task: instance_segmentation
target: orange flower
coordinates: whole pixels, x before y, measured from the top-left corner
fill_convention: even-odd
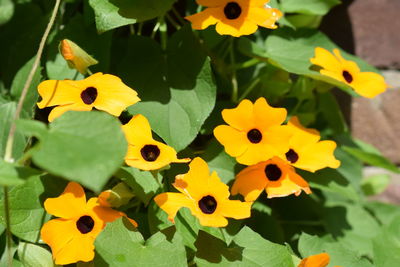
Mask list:
[[[241,164],[252,165],[262,161],[268,160],[274,156],[286,153],[288,150],[288,140],[291,134],[287,126],[280,125],[285,121],[287,113],[285,108],[274,108],[268,105],[267,101],[263,97],[258,99],[254,104],[250,101],[246,99],[241,102],[235,109],[223,109],[222,116],[225,122],[229,124],[217,126],[214,130],[214,134],[216,138],[225,148],[226,153],[233,157]]]
[[[299,267],[325,267],[329,264],[330,258],[329,254],[325,253],[320,253],[322,254],[313,255],[303,259],[298,266]]]
[[[80,261],[88,262],[94,259],[94,240],[108,222],[111,222],[122,216],[127,216],[123,213],[110,208],[101,206],[98,202],[97,198],[92,198],[87,202],[83,188],[78,184],[74,182],[70,182],[59,197],[46,199],[44,206],[47,212],[59,218],[51,220],[44,224],[41,230],[41,239],[51,247],[53,256],[56,264],[61,265],[74,263]],[[138,224],[133,220],[129,219],[136,228]]]
[[[302,190],[308,194],[312,193],[307,182],[295,172],[294,168],[278,157],[275,157],[271,159],[246,168],[237,175],[231,190],[232,194],[235,195],[239,193],[244,196],[246,201],[255,201],[264,189],[265,189],[268,198],[287,196],[291,194],[299,195]]]
[[[158,206],[166,212],[170,221],[174,222],[174,218],[179,209],[183,207],[189,208],[192,214],[198,218],[202,226],[221,227],[227,226],[228,222],[225,217],[229,217],[237,219],[241,219],[250,217],[251,202],[242,202],[238,200],[229,200],[230,195],[228,186],[221,182],[216,172],[210,174],[207,163],[203,159],[196,157],[190,164],[190,169],[188,173],[176,176],[174,187],[181,193],[174,193],[170,192],[157,195],[154,199]]]
[[[186,19],[192,22],[192,28],[198,30],[202,30],[212,25],[216,24],[216,31],[222,35],[231,35],[237,37],[254,33],[258,28],[258,26],[273,29],[278,27],[274,24],[283,14],[277,9],[271,8],[266,4],[270,1],[266,0],[196,0],[198,4],[207,7],[205,10],[199,13],[186,17]]]
[[[343,59],[338,49],[333,49],[333,54],[321,47],[315,47],[315,57],[310,59],[312,63],[321,67],[320,74],[327,76],[344,83],[352,88],[360,95],[368,98],[372,98],[386,90],[387,86],[383,77],[377,73],[371,72],[361,72],[358,66],[355,62]]]
[[[127,107],[136,103],[140,100],[134,90],[124,84],[121,79],[113,75],[108,74],[96,73],[85,79],[80,81],[64,80],[47,80],[39,84],[38,89],[40,95],[43,99],[36,105],[41,108],[56,106],[49,114],[49,122],[53,120],[69,110],[82,111],[89,111],[95,108],[99,110],[105,111],[115,116],[119,116]]]
[[[281,158],[287,160],[292,166],[312,172],[314,172],[325,167],[338,168],[340,165],[340,161],[336,159],[333,153],[336,147],[336,142],[328,140],[320,141],[320,135],[317,130],[304,128],[300,123],[297,117],[292,117],[288,123],[288,127],[292,133],[292,137],[288,140],[289,144],[289,150],[284,155],[280,155]]]
[[[154,170],[162,168],[173,162],[178,163],[185,163],[190,161],[190,158],[178,159],[177,156],[177,152],[171,147],[153,139],[150,125],[147,119],[142,115],[140,114],[135,116],[126,124],[122,126],[124,132],[128,143],[128,151],[125,157],[125,161],[127,165],[143,170]]]

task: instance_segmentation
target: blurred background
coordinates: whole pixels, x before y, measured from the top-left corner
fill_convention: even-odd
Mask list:
[[[375,146],[387,157],[393,162],[400,166],[400,33],[400,0],[344,0],[342,4],[335,7],[322,21],[321,28],[329,37],[343,49],[360,57],[369,63],[379,68],[385,77],[388,84],[391,88],[384,93],[371,100],[366,98],[352,98],[338,90],[336,94],[343,109],[347,120],[355,137]],[[400,204],[400,175],[387,172],[381,169],[373,167],[366,167],[364,176],[368,176],[387,173],[391,179],[391,183],[383,193],[376,197],[383,201]]]

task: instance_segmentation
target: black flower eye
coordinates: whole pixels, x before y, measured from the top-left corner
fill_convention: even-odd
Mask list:
[[[262,138],[262,133],[257,129],[253,129],[251,130],[247,133],[247,137],[250,142],[255,144],[261,142]]]
[[[81,217],[80,217],[76,223],[77,228],[82,234],[86,234],[92,231],[93,228],[95,223],[94,224],[94,219],[93,221],[92,217],[86,215]]]
[[[143,159],[147,161],[152,162],[156,161],[160,154],[160,149],[155,145],[145,145],[140,151],[143,158]]]
[[[353,80],[353,76],[347,71],[343,71],[342,74],[343,78],[345,79],[347,83],[351,83]]]
[[[97,89],[93,87],[87,87],[81,94],[81,98],[84,103],[88,105],[92,104],[96,99],[98,94]]]
[[[286,159],[290,162],[292,163],[292,164],[297,162],[299,158],[298,154],[292,149],[291,149],[284,155],[286,155]]]
[[[214,213],[217,207],[217,202],[214,197],[213,197],[209,195],[204,197],[198,202],[199,207],[203,213],[207,214],[211,214]]]
[[[226,18],[231,20],[236,19],[241,16],[242,10],[239,4],[235,2],[229,2],[229,4],[228,2],[224,8],[224,13]]]
[[[268,164],[265,168],[264,173],[265,171],[266,176],[269,181],[276,181],[280,179],[282,174],[282,172],[280,168],[275,164]]]

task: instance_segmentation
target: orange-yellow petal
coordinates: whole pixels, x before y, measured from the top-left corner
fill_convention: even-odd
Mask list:
[[[364,97],[371,98],[372,98],[386,91],[387,85],[384,80],[383,76],[373,72],[362,72],[360,73],[354,77],[354,80],[351,85],[358,94]]]
[[[319,254],[313,255],[303,259],[298,266],[299,267],[325,267],[329,264],[330,258],[329,254],[325,253],[323,253]]]
[[[85,88],[92,87],[97,88],[97,96],[93,104],[97,109],[105,111],[115,116],[119,116],[126,108],[140,101],[136,91],[124,84],[119,77],[113,75],[97,73],[83,80]]]
[[[216,7],[225,5],[227,2],[227,0],[196,0],[196,1],[198,4],[199,5],[207,7]]]
[[[38,87],[39,96],[43,97],[41,101],[37,103],[38,107],[42,109],[43,108],[58,105],[64,105],[76,103],[81,102],[80,95],[82,90],[79,86],[79,84],[74,81],[68,80],[61,81],[55,80],[48,80],[40,83]]]
[[[255,125],[254,119],[253,116],[253,104],[250,100],[244,99],[239,104],[236,108],[228,109],[224,109],[222,112],[222,116],[225,122],[234,128],[240,131],[245,131],[247,134],[247,131],[252,130]]]
[[[199,221],[202,226],[215,227],[224,227],[228,225],[228,220],[224,217],[222,215],[218,216],[211,216],[202,214],[197,216],[196,216],[199,220]]]
[[[335,48],[333,51],[334,54],[341,64],[342,71],[343,70],[345,70],[349,72],[354,75],[358,74],[360,71],[360,70],[357,64],[353,61],[347,60],[342,57],[340,50]]]
[[[73,104],[61,105],[53,108],[49,114],[48,120],[51,122],[55,119],[59,117],[63,114],[68,111],[88,111],[92,110],[92,106],[88,105],[84,105],[77,103],[79,104]]]
[[[75,221],[66,219],[54,219],[47,222],[42,226],[41,231],[41,239],[47,244],[51,247],[53,258],[66,246],[68,245],[75,236],[79,234],[76,228]]]
[[[263,171],[262,166],[260,169],[260,163],[246,168],[240,172],[236,177],[235,181],[232,187],[231,191],[233,195],[239,194],[243,195],[246,201],[252,201],[256,200],[265,188],[268,182]]]
[[[249,218],[251,215],[251,210],[252,202],[244,202],[237,200],[228,200],[221,203],[219,204],[221,205],[220,212],[224,217],[228,217],[236,219],[240,219]]]
[[[57,253],[54,258],[55,258],[55,263],[59,265],[64,265],[78,262],[79,261],[88,262],[94,259],[94,240],[95,240],[92,236],[88,236],[81,234],[75,236],[70,242],[59,251]]]
[[[247,150],[249,143],[247,140],[247,133],[243,132],[244,131],[239,131],[232,127],[225,125],[218,125],[214,130],[214,135],[216,138],[225,148],[226,153],[233,157],[236,157],[243,154]]]
[[[240,16],[244,18],[239,18],[234,20],[230,20],[225,18],[217,23],[216,26],[216,31],[221,35],[230,35],[235,37],[239,37],[243,35],[249,35],[257,31],[258,27],[258,25],[254,22],[250,20],[245,19],[243,14]]]
[[[185,19],[189,20],[192,24],[192,28],[197,30],[201,30],[205,29],[211,25],[215,24],[222,19],[220,13],[220,8],[209,7],[211,8],[206,8],[205,10],[200,12],[196,14],[185,17]]]
[[[287,112],[285,108],[275,108],[269,105],[264,97],[260,97],[262,98],[258,98],[254,104],[253,113],[254,113],[255,123],[256,124],[258,129],[262,131],[266,130],[271,127],[274,126],[280,125],[285,121],[287,114]]]
[[[325,49],[321,47],[316,47],[315,50],[315,54],[314,58],[311,58],[310,61],[315,65],[317,65],[328,71],[335,73],[341,73],[342,71],[342,67],[341,63],[338,58],[335,57],[332,53]]]
[[[252,21],[260,26],[268,28],[273,29],[277,28],[276,22],[281,16],[282,18],[282,14],[278,9],[270,8],[266,8],[263,6],[259,6],[257,7],[253,7],[249,9],[249,13],[247,19]]]
[[[147,118],[140,114],[138,114],[131,118],[131,119],[127,124],[123,125],[122,126],[123,131],[129,144],[133,144],[137,143],[137,140],[138,136],[145,138],[152,138],[152,133],[150,125],[147,119]]]
[[[294,194],[297,196],[303,191],[307,193],[307,194],[311,194],[311,191],[307,182],[292,170],[291,170],[286,173],[286,175],[277,181],[270,181],[266,188],[267,198],[282,197]]]
[[[193,201],[195,201],[188,198],[188,197],[181,193],[164,193],[157,195],[154,199],[154,200],[158,206],[168,214],[168,219],[172,222],[174,222],[174,219],[177,213],[180,208],[185,207],[189,208],[193,206]]]
[[[45,210],[50,214],[54,215],[54,216],[63,218],[68,219],[72,219],[77,217],[79,218],[85,211],[86,201],[86,197],[83,189],[78,183],[74,182],[69,182],[63,193],[59,197],[46,199],[44,203]]]

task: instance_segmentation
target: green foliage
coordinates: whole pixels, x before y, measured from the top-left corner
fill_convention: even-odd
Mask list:
[[[117,266],[246,266],[297,267],[303,258],[324,252],[330,255],[329,267],[395,267],[400,263],[400,206],[370,199],[391,187],[388,172],[400,173],[399,168],[374,147],[352,137],[335,88],[352,97],[358,96],[350,86],[320,73],[310,60],[315,54],[315,48],[339,49],[345,59],[353,61],[364,71],[380,72],[361,59],[342,50],[318,28],[325,15],[344,0],[270,0],[267,5],[281,10],[284,15],[278,22],[278,29],[271,30],[260,27],[254,34],[237,38],[218,34],[213,26],[201,31],[192,29],[185,17],[205,9],[192,0],[71,0],[63,1],[28,90],[18,118],[14,121],[18,103],[34,62],[40,40],[52,11],[54,1],[38,0],[0,0],[0,103],[0,215],[0,266],[7,266],[9,259],[14,266],[56,266],[50,245],[43,243],[40,234],[43,224],[52,219],[44,207],[44,200],[60,196],[69,181],[76,181],[84,187],[87,199],[98,196],[101,191],[123,184],[129,199],[116,209],[124,213],[122,217],[107,224],[94,241],[95,257],[93,261],[73,263],[70,267]],[[226,123],[220,113],[225,109],[235,108],[242,99],[255,100],[264,96],[271,106],[286,108],[289,118],[296,115],[305,127],[318,129],[322,140],[334,140],[337,145],[334,154],[341,163],[337,169],[326,168],[312,172],[295,170],[309,185],[313,193],[269,199],[264,192],[252,205],[251,217],[241,220],[230,219],[226,227],[217,228],[202,225],[187,207],[180,208],[173,222],[168,219],[168,214],[155,203],[154,197],[161,193],[177,191],[173,184],[177,175],[187,173],[188,163],[170,164],[158,170],[146,171],[127,166],[124,162],[128,147],[121,125],[137,114],[143,114],[149,121],[154,139],[170,146],[179,152],[177,158],[191,158],[200,157],[206,161],[211,172],[215,172],[231,189],[237,174],[246,167],[228,154],[213,134],[215,127]],[[63,39],[72,40],[100,63],[90,67],[91,73],[102,72],[118,76],[122,82],[136,91],[141,101],[129,107],[117,118],[97,110],[89,112],[69,111],[49,123],[48,115],[51,108],[39,109],[36,104],[40,99],[36,88],[44,80],[81,80],[88,77],[69,67],[58,48]],[[16,123],[11,159],[3,159],[12,123]],[[385,169],[384,173],[364,178],[363,165],[370,165]],[[128,221],[125,215],[138,223],[137,229]],[[229,199],[243,200],[243,196],[235,195]],[[9,248],[6,227],[11,231]]]

